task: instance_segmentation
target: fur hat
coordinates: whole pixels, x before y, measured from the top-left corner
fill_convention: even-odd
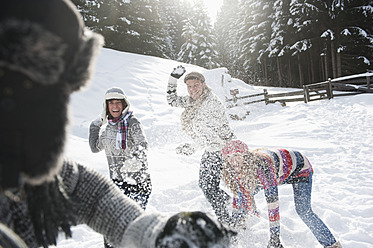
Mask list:
[[[232,140],[228,142],[227,142],[223,148],[222,151],[223,158],[225,158],[229,155],[237,153],[247,153],[249,150],[248,146],[243,142],[239,140]]]
[[[124,108],[122,112],[123,113],[127,113],[130,106],[130,104],[124,92],[121,88],[117,87],[113,87],[109,89],[108,89],[105,94],[105,98],[103,106],[102,120],[103,119],[105,123],[106,121],[109,113],[108,110],[107,101],[113,99],[122,100],[124,104]]]
[[[75,7],[70,1],[64,0],[36,0],[32,1],[24,0],[16,0],[12,1],[6,1],[0,10],[0,66],[19,72],[27,76],[34,82],[46,85],[61,83],[67,84],[72,90],[76,90],[85,84],[91,75],[91,57],[97,53],[97,47],[102,46],[103,38],[99,35],[92,32],[85,28],[81,15],[77,11]]]
[[[184,78],[184,82],[185,84],[187,80],[191,80],[196,79],[200,81],[202,83],[206,82],[205,81],[205,78],[201,73],[197,72],[191,72],[187,74]]]
[[[68,113],[67,109],[70,93],[83,87],[91,77],[94,59],[103,43],[102,36],[89,31],[84,26],[81,16],[77,11],[75,6],[68,0],[13,0],[4,2],[0,11],[0,114],[4,120],[0,122],[0,182],[2,187],[17,187],[24,180],[31,184],[36,185],[51,179],[59,170],[62,163],[61,156],[63,152]]]

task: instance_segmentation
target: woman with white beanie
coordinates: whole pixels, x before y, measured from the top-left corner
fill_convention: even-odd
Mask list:
[[[133,115],[133,111],[130,111],[130,104],[123,90],[117,87],[113,87],[106,91],[105,96],[103,110],[102,114],[95,120],[91,123],[89,133],[89,142],[92,152],[96,153],[102,150],[105,150],[109,168],[110,177],[115,184],[120,188],[123,193],[135,201],[145,210],[152,188],[150,176],[148,172],[147,151],[147,141],[140,121]],[[108,123],[101,134],[100,133],[101,127],[104,123]],[[106,243],[106,247],[112,247]]]

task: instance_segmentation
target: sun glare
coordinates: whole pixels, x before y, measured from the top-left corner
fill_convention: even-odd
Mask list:
[[[216,18],[217,13],[220,9],[221,6],[223,2],[223,0],[203,0],[208,14],[212,21],[212,23],[214,23]],[[193,2],[193,0],[188,0],[191,2]]]
[[[206,8],[210,17],[213,23],[214,22],[215,22],[217,12],[219,11],[222,4],[223,0],[204,0]]]

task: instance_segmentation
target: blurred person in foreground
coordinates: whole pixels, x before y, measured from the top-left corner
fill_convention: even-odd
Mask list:
[[[63,158],[68,124],[68,106],[70,94],[85,85],[92,75],[92,66],[96,55],[103,43],[102,37],[86,29],[81,18],[74,5],[68,0],[13,0],[4,2],[0,10],[0,114],[3,118],[0,124],[0,247],[47,247],[55,244],[59,232],[63,232],[67,237],[71,237],[71,226],[84,223],[94,230],[104,235],[111,244],[120,247],[228,247],[233,233],[212,218],[201,212],[181,212],[170,217],[155,213],[147,213],[135,202],[122,194],[116,185],[106,177],[91,169]]]

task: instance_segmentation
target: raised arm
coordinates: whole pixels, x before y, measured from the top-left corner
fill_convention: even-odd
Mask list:
[[[173,107],[183,107],[183,108],[187,107],[190,103],[189,96],[178,96],[177,93],[177,82],[180,77],[185,73],[185,69],[183,66],[179,66],[173,70],[169,78],[167,89],[167,100],[169,105]]]

